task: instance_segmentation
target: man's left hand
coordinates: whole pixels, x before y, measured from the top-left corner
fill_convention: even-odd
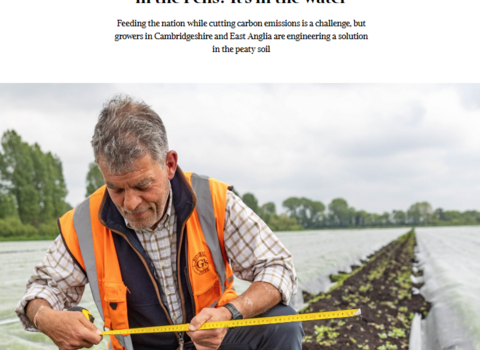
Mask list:
[[[231,320],[232,316],[229,310],[223,307],[214,309],[212,308],[205,308],[190,321],[190,331],[187,333],[195,344],[197,350],[215,350],[219,348],[227,332],[227,328],[222,328],[207,330],[198,330],[204,323],[220,321]]]

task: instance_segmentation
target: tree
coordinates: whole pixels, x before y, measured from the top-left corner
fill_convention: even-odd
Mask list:
[[[54,180],[53,205],[54,203],[54,216],[58,217],[62,215],[67,211],[73,208],[65,200],[68,193],[66,185],[63,174],[63,166],[61,160],[56,155],[52,155],[49,151],[48,155],[51,159],[52,164],[53,168]]]
[[[437,208],[434,213],[434,217],[438,220],[442,221],[445,220],[445,216],[444,211],[442,208]]]
[[[259,216],[263,219],[265,223],[269,224],[272,218],[277,216],[276,211],[276,207],[274,203],[272,202],[268,202],[264,204],[259,208]]]
[[[283,201],[282,205],[287,211],[290,217],[298,218],[302,215],[300,214],[302,203],[300,199],[300,198],[295,197],[291,197]]]
[[[381,226],[381,223],[382,219],[381,215],[374,213],[373,212],[370,216],[370,226]]]
[[[349,208],[346,200],[342,198],[337,198],[332,200],[332,202],[328,205],[329,213],[330,213],[329,218],[329,224],[332,226],[348,227],[353,223],[353,219],[355,211],[353,208]]]
[[[14,196],[8,193],[4,193],[0,192],[0,219],[4,219],[6,218],[13,217],[18,218],[18,214],[15,200]]]
[[[104,179],[102,174],[100,170],[95,162],[91,162],[89,165],[89,170],[86,177],[86,197],[90,196],[93,193],[99,188],[104,185]]]
[[[30,145],[22,141],[21,137],[13,130],[8,130],[3,135],[1,141],[3,151],[0,155],[0,175],[1,191],[3,195],[13,196],[16,210],[21,221],[25,224],[31,224],[37,227],[42,223],[53,220],[64,213],[66,208],[65,198],[67,193],[60,159],[49,152],[44,154],[38,144]],[[12,200],[8,199],[9,203],[11,207]]]
[[[281,204],[287,209],[287,213],[290,217],[295,218],[300,225],[305,228],[317,228],[322,226],[323,221],[324,217],[324,213],[325,207],[323,203],[318,201],[314,201],[304,197],[300,198],[294,197],[290,197]]]
[[[394,210],[393,213],[393,222],[397,225],[405,225],[406,223],[406,214],[404,211],[400,210]]]
[[[3,134],[1,142],[3,150],[2,182],[5,181],[8,192],[15,196],[18,207],[18,213],[22,222],[38,225],[40,222],[40,214],[41,210],[40,199],[40,195],[35,183],[35,175],[34,166],[31,149],[28,145],[22,141],[20,136],[14,130],[9,130]]]
[[[446,220],[449,224],[456,225],[460,225],[462,222],[462,213],[458,211],[455,211],[451,210],[450,211],[446,211],[444,212],[445,222]]]
[[[243,202],[249,207],[274,231],[287,231],[300,230],[304,228],[299,225],[295,218],[289,217],[285,214],[277,215],[275,203],[271,202],[267,202],[261,206],[259,206],[257,198],[251,193],[245,193],[242,197]]]
[[[363,210],[359,211],[355,211],[354,224],[357,227],[367,226],[367,224],[369,220],[369,216],[370,214]]]
[[[45,222],[52,219],[57,218],[65,213],[66,207],[65,198],[68,192],[67,191],[63,175],[63,169],[62,164],[59,158],[51,153],[52,152],[43,153],[38,144],[34,144],[31,148],[34,167],[34,183],[40,197],[41,215],[41,221]]]
[[[270,221],[269,226],[273,231],[298,231],[303,229],[303,227],[302,226],[298,224],[296,219],[292,217],[288,217],[286,214],[282,214],[278,216],[276,215],[271,217]]]
[[[257,199],[252,193],[245,193],[242,198],[243,202],[251,209],[256,213],[259,214],[258,200]]]
[[[390,225],[391,221],[391,216],[389,212],[385,212],[380,216],[381,224],[382,226],[386,226]]]
[[[272,202],[268,202],[264,204],[263,204],[261,208],[261,212],[266,215],[276,215],[276,207],[274,203]]]
[[[40,206],[40,222],[44,222],[54,217],[53,191],[54,191],[53,165],[50,158],[42,152],[38,144],[35,143],[31,149],[32,159],[34,171],[33,180],[34,186],[38,193]]]
[[[475,210],[469,210],[462,213],[462,218],[463,224],[468,225],[473,225],[478,224],[479,220],[479,212]]]
[[[414,225],[426,225],[430,223],[432,218],[433,210],[431,206],[428,202],[418,202],[412,205],[411,205],[407,212],[407,218],[408,222]]]

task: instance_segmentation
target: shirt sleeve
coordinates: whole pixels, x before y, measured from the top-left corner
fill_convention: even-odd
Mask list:
[[[49,248],[43,261],[35,267],[32,275],[27,282],[26,293],[18,303],[15,311],[20,319],[25,330],[32,331],[38,331],[26,316],[25,309],[29,301],[36,299],[43,299],[47,301],[53,309],[60,310],[78,305],[82,297],[87,281],[86,276],[68,252],[61,236],[59,235]]]
[[[227,256],[230,260],[234,275],[241,279],[252,282],[260,281],[270,283],[278,289],[282,296],[282,301],[285,305],[297,291],[298,282],[291,254],[259,216],[255,213],[237,196],[231,191],[227,191],[227,202],[225,218],[224,244]]]

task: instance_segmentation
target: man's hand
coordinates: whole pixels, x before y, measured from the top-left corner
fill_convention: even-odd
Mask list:
[[[58,346],[60,350],[75,350],[83,348],[90,348],[94,345],[99,344],[102,339],[101,332],[80,312],[59,311],[53,310],[49,305],[43,307],[40,311],[37,317],[36,322],[38,329],[49,337]],[[30,305],[34,301],[29,302],[28,309],[31,307],[37,312],[41,308],[37,305]],[[45,301],[41,300],[40,304],[45,305]]]
[[[231,320],[232,316],[229,310],[224,307],[214,309],[210,308],[205,308],[196,316],[191,321],[189,335],[195,344],[197,350],[216,350],[221,344],[227,332],[227,328],[208,330],[202,330],[196,331],[206,322],[210,322]],[[281,301],[281,293],[272,285],[265,282],[253,282],[250,286],[243,294],[231,301],[244,318],[251,318],[268,310]]]
[[[204,323],[220,321],[231,320],[232,315],[226,308],[222,307],[216,309],[210,308],[205,308],[190,321],[190,331],[187,333],[195,344],[197,350],[215,350],[219,348],[227,332],[227,328],[223,328],[207,330],[198,330]]]

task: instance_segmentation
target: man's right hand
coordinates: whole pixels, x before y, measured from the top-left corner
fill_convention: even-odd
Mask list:
[[[101,331],[94,326],[81,312],[60,311],[54,310],[42,300],[44,306],[41,310],[37,305],[31,305],[36,312],[40,312],[35,320],[39,330],[48,336],[58,346],[60,350],[75,350],[83,348],[90,348],[94,345],[99,344],[102,339]]]

